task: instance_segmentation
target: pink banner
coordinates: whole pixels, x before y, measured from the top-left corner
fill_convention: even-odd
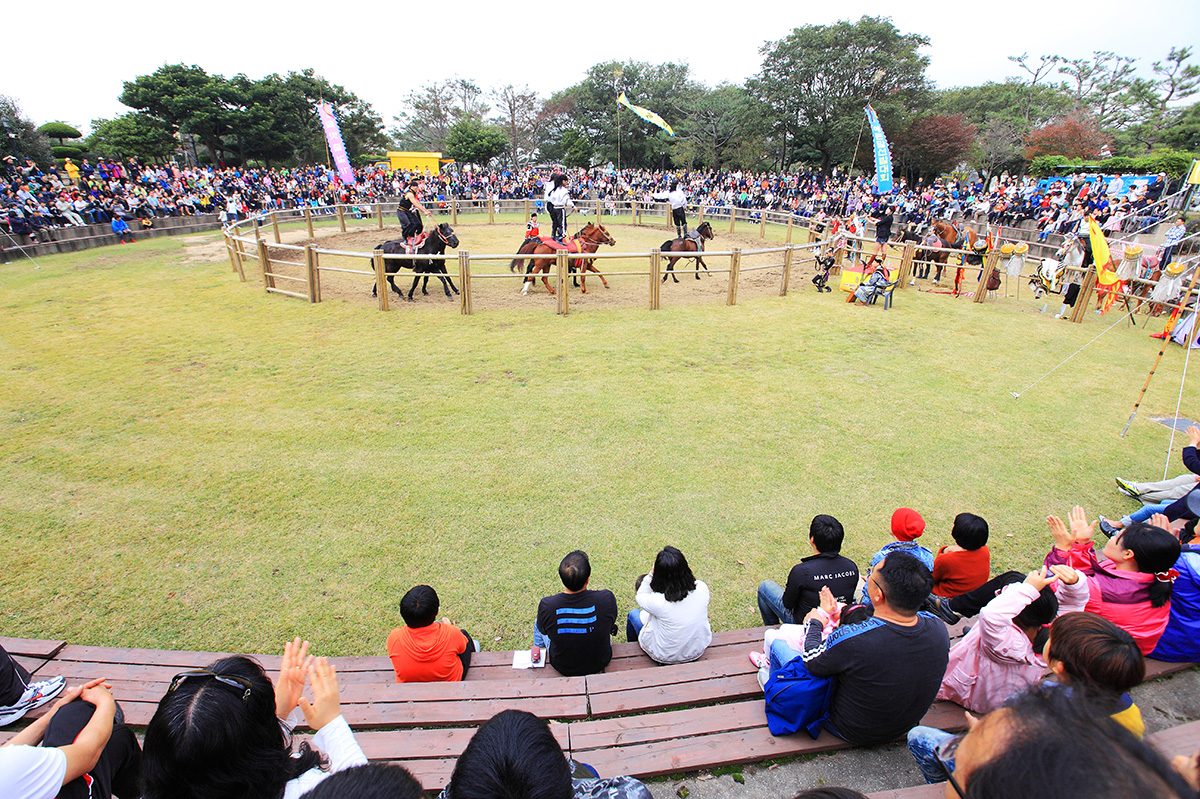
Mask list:
[[[329,149],[342,182],[347,185],[354,185],[356,181],[335,116],[331,107],[323,102],[319,102],[317,108]]]

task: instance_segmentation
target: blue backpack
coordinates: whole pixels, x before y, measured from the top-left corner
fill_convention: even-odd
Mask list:
[[[771,675],[765,686],[765,711],[770,732],[774,735],[790,735],[804,728],[815,740],[828,716],[832,695],[832,679],[824,677],[815,677],[808,672],[801,657],[797,656]]]

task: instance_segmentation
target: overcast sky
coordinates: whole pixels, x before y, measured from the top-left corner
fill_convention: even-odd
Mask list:
[[[606,61],[687,62],[695,79],[710,85],[742,82],[760,69],[762,44],[783,38],[795,27],[869,16],[888,16],[902,33],[919,33],[930,39],[928,76],[940,88],[1000,81],[1018,71],[1007,55],[1086,57],[1098,49],[1137,57],[1144,74],[1173,47],[1200,44],[1200,5],[1194,0],[1058,2],[882,2],[851,0],[812,7],[778,0],[724,3],[648,2],[505,3],[492,0],[460,0],[454,3],[382,3],[372,0],[323,6],[298,2],[111,4],[62,0],[51,5],[16,1],[4,12],[6,31],[0,92],[15,98],[35,124],[60,119],[87,131],[90,120],[128,112],[117,100],[124,82],[169,63],[197,64],[212,74],[259,76],[309,68],[371,103],[390,128],[408,93],[434,81],[463,76],[487,90],[507,84],[527,85],[544,96],[580,81],[590,66]]]

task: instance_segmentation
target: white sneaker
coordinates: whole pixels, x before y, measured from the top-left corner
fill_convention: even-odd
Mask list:
[[[8,707],[0,707],[0,726],[8,725],[20,719],[30,711],[51,701],[61,693],[65,687],[66,682],[64,677],[57,676],[47,680],[33,683],[27,687],[16,704]]]

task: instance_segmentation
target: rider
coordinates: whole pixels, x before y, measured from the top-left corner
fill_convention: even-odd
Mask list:
[[[869,259],[863,267],[871,266],[878,258],[882,264],[885,259],[884,252],[887,243],[891,236],[891,228],[894,221],[894,205],[890,203],[885,206],[881,205],[878,215],[872,218],[876,224],[875,235],[876,245]]]
[[[546,204],[552,220],[552,237],[560,243],[564,242],[566,231],[566,214],[575,207],[567,187],[568,179],[566,175],[559,173],[553,176],[554,189],[546,196]]]
[[[402,235],[411,250],[415,244],[415,237],[421,233],[423,229],[422,215],[430,216],[428,211],[419,200],[419,193],[425,180],[424,175],[418,173],[410,179],[401,199],[398,204],[397,215],[402,227]]]
[[[670,203],[673,224],[676,226],[678,237],[683,238],[687,236],[686,210],[687,202],[687,194],[680,186],[678,181],[674,181],[669,192],[664,193],[660,192],[653,195],[654,199],[665,200]]]

